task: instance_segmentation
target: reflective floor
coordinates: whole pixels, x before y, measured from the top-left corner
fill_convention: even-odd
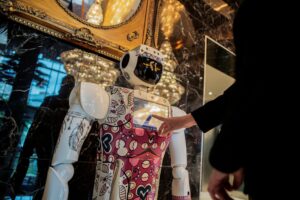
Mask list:
[[[240,192],[231,192],[230,195],[234,200],[248,200],[248,197],[247,196]],[[211,197],[210,197],[208,192],[201,192],[200,195],[200,200],[211,200]]]

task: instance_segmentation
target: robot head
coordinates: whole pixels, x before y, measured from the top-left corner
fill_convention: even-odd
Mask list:
[[[159,81],[162,75],[163,69],[163,60],[164,56],[160,51],[154,48],[145,45],[141,45],[136,48],[128,52],[121,58],[120,65],[121,72],[129,83],[136,86],[141,86],[152,87],[156,85]]]

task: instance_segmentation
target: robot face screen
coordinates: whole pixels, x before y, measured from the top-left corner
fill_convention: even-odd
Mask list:
[[[158,130],[161,124],[161,121],[156,119],[152,117],[152,113],[160,116],[167,117],[169,116],[169,108],[168,106],[152,102],[137,98],[134,98],[134,105],[133,122],[134,126],[138,128],[143,128],[153,130]]]
[[[163,67],[161,63],[154,60],[148,57],[143,56],[139,56],[138,58],[137,65],[134,71],[135,76],[136,76],[143,81],[149,84],[150,84],[154,85],[158,83],[161,77],[163,69]]]

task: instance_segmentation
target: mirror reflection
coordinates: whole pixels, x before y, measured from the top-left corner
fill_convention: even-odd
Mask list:
[[[57,0],[61,5],[72,13],[77,18],[86,22],[92,25],[103,26],[112,26],[121,24],[129,20],[137,11],[141,3],[141,0]]]

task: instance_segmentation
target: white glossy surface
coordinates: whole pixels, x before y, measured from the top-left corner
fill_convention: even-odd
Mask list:
[[[97,119],[103,119],[106,115],[109,107],[109,103],[110,99],[109,96],[103,87],[99,85],[94,83],[82,82],[80,88],[80,102],[85,112],[91,116]]]

